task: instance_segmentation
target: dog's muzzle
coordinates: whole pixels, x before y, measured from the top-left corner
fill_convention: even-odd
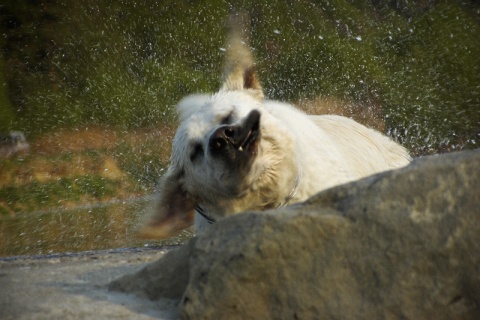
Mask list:
[[[222,126],[215,130],[212,134],[209,141],[209,147],[210,151],[213,156],[221,156],[226,158],[226,160],[234,161],[242,157],[242,155],[250,156],[256,154],[260,131],[260,112],[253,109],[242,123],[238,125],[230,125]]]

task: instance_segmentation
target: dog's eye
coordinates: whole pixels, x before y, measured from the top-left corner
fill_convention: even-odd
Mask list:
[[[198,143],[196,144],[195,144],[192,151],[190,155],[190,159],[192,162],[199,158],[203,156],[204,152],[203,146],[199,143]]]
[[[233,112],[229,113],[226,117],[222,118],[221,123],[223,125],[231,124],[232,122],[233,116]]]

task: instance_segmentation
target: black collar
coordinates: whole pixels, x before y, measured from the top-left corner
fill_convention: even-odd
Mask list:
[[[281,203],[277,208],[285,207],[296,194],[299,184],[302,175],[298,175],[297,178],[296,182],[294,187],[283,203]],[[216,219],[206,214],[204,210],[200,205],[196,205],[194,209],[198,213],[204,218],[206,219],[209,224],[212,224],[216,222]]]
[[[212,224],[217,221],[213,218],[207,215],[204,210],[201,206],[197,205],[196,207],[195,205],[195,211],[201,215],[202,217],[206,219],[209,224]]]

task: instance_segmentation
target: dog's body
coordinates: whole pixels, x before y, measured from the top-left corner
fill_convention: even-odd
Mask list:
[[[150,238],[166,238],[191,224],[194,210],[197,230],[202,231],[212,221],[229,215],[252,210],[266,210],[305,200],[319,191],[373,174],[407,165],[412,160],[404,148],[378,132],[363,126],[348,118],[330,115],[310,116],[287,104],[263,99],[263,92],[254,72],[251,54],[239,39],[233,38],[228,52],[226,74],[223,87],[217,94],[187,96],[178,105],[181,123],[174,140],[170,167],[162,181],[159,198],[152,223],[141,231],[142,236]]]

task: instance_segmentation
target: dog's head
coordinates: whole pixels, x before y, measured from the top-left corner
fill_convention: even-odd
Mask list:
[[[202,95],[193,95],[183,99],[178,106],[181,124],[174,139],[170,167],[160,183],[160,192],[152,223],[141,231],[141,236],[149,238],[163,238],[168,237],[192,224],[194,208],[199,205],[206,210],[211,217],[218,219],[224,215],[252,209],[264,209],[274,206],[275,184],[282,178],[278,176],[282,165],[291,170],[293,161],[290,151],[293,143],[288,131],[265,109],[262,89],[256,74],[250,52],[239,40],[231,44],[227,54],[227,65],[223,85],[220,91],[212,96]]]

